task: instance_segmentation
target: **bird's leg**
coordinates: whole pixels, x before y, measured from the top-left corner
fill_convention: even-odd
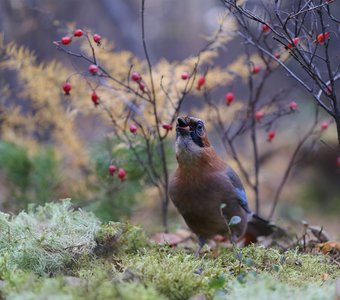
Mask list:
[[[206,241],[203,237],[199,236],[198,237],[198,244],[199,246],[195,253],[194,257],[197,258],[198,258],[200,252],[204,245],[205,245]]]
[[[230,236],[230,241],[233,245],[237,245],[236,244],[238,240],[238,238],[236,234],[232,233],[231,238]]]

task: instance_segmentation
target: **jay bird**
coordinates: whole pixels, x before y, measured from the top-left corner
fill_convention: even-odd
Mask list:
[[[206,240],[212,238],[216,235],[227,235],[226,219],[229,222],[233,216],[238,216],[238,223],[230,227],[231,231],[231,239],[236,242],[248,234],[248,242],[256,241],[256,237],[260,235],[269,235],[272,231],[271,225],[268,222],[253,214],[249,207],[245,191],[241,181],[236,172],[219,157],[209,142],[206,130],[203,121],[197,118],[191,117],[181,117],[177,119],[176,132],[176,155],[178,167],[170,183],[169,190],[170,197],[176,207],[184,219],[189,228],[197,235],[198,239],[199,247],[195,254],[197,257]]]

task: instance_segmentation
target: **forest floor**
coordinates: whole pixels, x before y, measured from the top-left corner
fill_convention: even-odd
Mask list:
[[[238,249],[234,251],[230,248],[217,247],[212,251],[204,251],[199,259],[194,258],[193,249],[163,245],[150,241],[142,229],[126,223],[117,223],[101,224],[93,214],[78,210],[73,210],[69,200],[57,203],[52,203],[12,216],[0,213],[0,298],[7,299],[151,299],[302,299],[338,299],[340,291],[336,292],[339,288],[340,266],[332,257],[321,252],[303,253],[297,248],[286,250],[253,245]]]

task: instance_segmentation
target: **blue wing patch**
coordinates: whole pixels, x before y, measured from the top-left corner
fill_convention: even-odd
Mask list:
[[[236,173],[232,168],[228,166],[226,170],[227,175],[229,178],[233,187],[234,187],[234,191],[238,199],[241,206],[247,213],[251,214],[251,211],[248,205],[247,197],[241,181],[237,174]]]
[[[235,188],[234,190],[236,195],[237,195],[238,199],[240,203],[240,204],[245,211],[250,214],[251,212],[250,208],[249,208],[247,199],[246,194],[244,190],[239,188]]]

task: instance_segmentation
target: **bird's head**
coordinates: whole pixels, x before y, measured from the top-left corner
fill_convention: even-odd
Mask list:
[[[198,157],[207,149],[210,145],[205,127],[203,121],[197,118],[191,117],[185,116],[187,117],[180,117],[177,119],[176,132],[176,153],[177,159],[182,161],[187,160],[189,161]]]

